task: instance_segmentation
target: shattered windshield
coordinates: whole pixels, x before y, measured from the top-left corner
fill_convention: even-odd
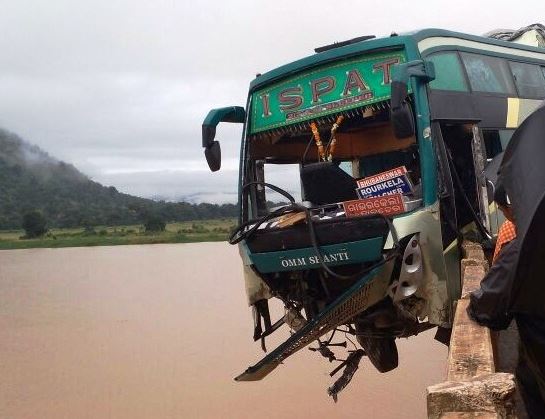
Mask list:
[[[250,137],[248,168],[245,183],[260,180],[278,187],[292,195],[296,202],[303,202],[309,207],[331,204],[341,204],[352,200],[371,199],[387,196],[396,197],[404,212],[412,209],[421,203],[421,185],[419,155],[415,138],[398,139],[394,136],[389,120],[388,108],[370,107],[359,111],[352,111],[320,123],[311,123],[291,132],[276,134],[260,134]],[[268,188],[258,187],[261,212],[287,200],[284,196]]]

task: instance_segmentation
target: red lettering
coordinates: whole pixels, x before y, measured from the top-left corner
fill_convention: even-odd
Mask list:
[[[378,71],[382,71],[383,73],[383,84],[390,84],[391,80],[391,67],[396,64],[400,62],[399,58],[393,58],[373,65],[373,72]]]
[[[312,102],[315,103],[319,101],[320,96],[331,91],[335,88],[336,82],[335,77],[327,76],[311,81]]]
[[[278,96],[278,100],[280,104],[280,109],[283,111],[290,111],[298,108],[302,105],[303,101],[302,92],[302,87],[291,87],[281,91]]]
[[[347,76],[343,93],[343,97],[350,93],[351,90],[357,88],[359,92],[369,90],[369,89],[364,80],[357,69],[347,71]]]
[[[270,107],[269,94],[264,95],[260,96],[261,102],[262,100],[263,113],[263,117],[268,117],[272,115],[270,111]]]

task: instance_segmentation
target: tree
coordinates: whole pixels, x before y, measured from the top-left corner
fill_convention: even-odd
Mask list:
[[[165,231],[166,225],[165,221],[162,218],[157,215],[149,215],[146,219],[144,225],[146,233],[147,232],[160,232]]]
[[[34,238],[43,236],[48,230],[47,227],[47,222],[45,218],[41,212],[35,210],[25,213],[23,216],[22,222],[22,226],[25,231],[25,238]]]

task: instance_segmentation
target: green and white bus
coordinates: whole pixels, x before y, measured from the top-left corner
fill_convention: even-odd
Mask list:
[[[230,240],[239,245],[249,302],[255,310],[255,340],[263,339],[285,323],[294,331],[289,339],[239,376],[239,380],[260,380],[291,354],[317,339],[322,355],[330,348],[331,334],[339,330],[354,334],[375,366],[382,372],[397,367],[396,338],[409,336],[431,327],[449,328],[452,321],[452,304],[461,294],[460,266],[462,239],[490,240],[500,223],[491,201],[491,191],[484,174],[485,166],[503,151],[520,122],[545,99],[545,49],[495,39],[435,29],[429,29],[382,38],[364,37],[317,49],[315,54],[257,76],[251,83],[246,105],[211,110],[203,124],[203,146],[211,170],[220,169],[220,148],[215,136],[219,122],[242,123],[239,188],[240,227]],[[282,301],[286,315],[273,323],[267,307],[271,297]],[[289,203],[278,205],[280,193]]]

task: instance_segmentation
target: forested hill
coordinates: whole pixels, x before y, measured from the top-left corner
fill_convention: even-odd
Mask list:
[[[236,216],[236,207],[232,203],[223,205],[158,202],[118,192],[115,187],[106,187],[91,180],[73,166],[53,158],[38,147],[30,144],[10,132],[0,129],[0,229],[20,228],[23,213],[33,210],[40,210],[46,218],[50,227],[68,227],[102,225],[124,225],[141,223],[151,214],[160,216],[164,221],[182,221]]]

